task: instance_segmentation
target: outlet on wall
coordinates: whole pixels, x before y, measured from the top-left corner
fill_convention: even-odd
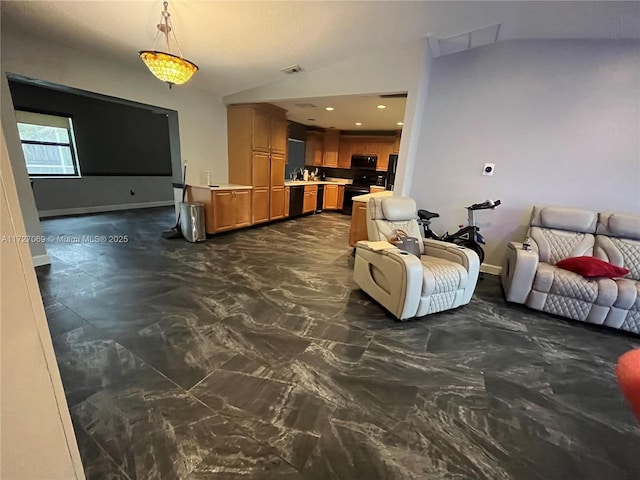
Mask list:
[[[493,175],[495,168],[495,164],[493,163],[484,163],[482,175],[489,176]]]

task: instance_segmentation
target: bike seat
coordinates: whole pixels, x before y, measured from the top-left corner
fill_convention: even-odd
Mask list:
[[[418,213],[418,217],[422,220],[428,220],[439,217],[439,213],[432,212],[425,210],[421,209],[416,213]]]

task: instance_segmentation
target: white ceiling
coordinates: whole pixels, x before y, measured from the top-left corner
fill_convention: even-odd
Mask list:
[[[396,123],[403,121],[406,103],[406,98],[382,98],[377,94],[369,94],[365,95],[356,95],[298,99],[277,102],[273,103],[287,110],[287,119],[306,125],[343,130],[399,130],[403,128]],[[325,107],[333,107],[334,111],[327,111]],[[377,108],[378,105],[386,105],[384,109]],[[361,122],[362,126],[357,126],[354,122]]]
[[[285,75],[279,70],[298,63],[306,70],[316,70],[361,54],[427,37],[442,39],[501,23],[498,41],[514,39],[640,39],[640,2],[596,2],[512,1],[508,2],[400,1],[211,1],[173,0],[168,3],[174,28],[184,56],[198,65],[200,70],[185,88],[199,88],[221,97],[281,79]],[[139,50],[152,48],[163,7],[160,0],[136,1],[29,1],[3,0],[0,4],[2,12],[2,28],[15,28],[36,36],[81,50],[89,50],[100,56],[146,72],[146,68],[136,54]],[[305,124],[342,129],[386,130],[400,128],[395,124],[404,117],[404,99],[386,100],[387,109],[380,111],[373,108],[379,103],[375,94],[362,96],[296,100],[277,103],[289,111],[288,118]],[[317,109],[300,109],[296,103],[313,103]],[[334,106],[337,110],[326,112],[324,106]],[[355,126],[354,121],[362,121],[362,127]]]
[[[501,22],[500,40],[521,39],[595,38],[600,39],[640,38],[640,2],[500,2],[306,1],[274,2],[172,0],[168,6],[183,55],[201,67],[189,85],[222,96],[278,80],[283,76],[281,69],[298,63],[308,70],[315,70],[373,50],[412,41],[427,36],[445,38]],[[0,3],[2,11],[2,28],[15,28],[54,42],[84,50],[91,50],[102,57],[126,64],[141,71],[147,69],[137,57],[138,50],[151,48],[162,8],[162,1],[4,1]]]

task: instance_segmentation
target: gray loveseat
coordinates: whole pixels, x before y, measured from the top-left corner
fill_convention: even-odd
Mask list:
[[[522,243],[510,242],[501,277],[502,283],[507,301],[523,304],[535,309],[585,322],[600,324],[640,334],[640,215],[608,213],[600,213],[580,209],[557,207],[534,207],[528,235],[531,240],[531,251],[522,250]],[[563,259],[578,256],[594,256],[615,265],[628,268],[630,273],[622,278],[586,278],[579,274],[557,267],[556,263]]]

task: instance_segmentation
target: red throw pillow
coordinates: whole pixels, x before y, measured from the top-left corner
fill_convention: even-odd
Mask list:
[[[595,257],[587,256],[581,256],[577,257],[572,257],[564,259],[556,263],[557,267],[577,273],[585,277],[608,277],[606,278],[622,277],[628,274],[630,270],[626,268],[617,266]]]

